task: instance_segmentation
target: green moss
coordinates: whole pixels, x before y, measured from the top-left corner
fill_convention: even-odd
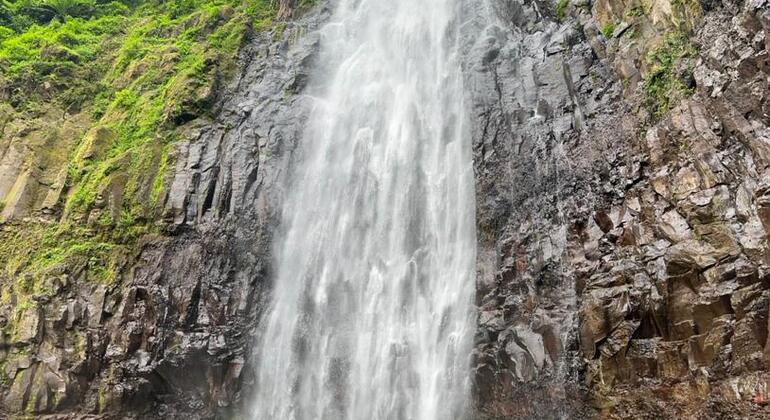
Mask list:
[[[660,45],[649,52],[646,58],[649,69],[644,81],[645,104],[655,117],[660,117],[666,113],[681,99],[690,95],[694,92],[693,79],[693,64],[691,59],[697,56],[697,50],[684,32],[670,33],[665,37]]]
[[[305,9],[310,8],[318,4],[318,0],[299,0],[297,5],[298,9]]]
[[[246,12],[250,19],[252,25],[255,30],[260,31],[264,30],[270,27],[276,17],[277,9],[277,1],[269,0],[254,0],[246,7]]]
[[[134,231],[127,228],[105,231],[67,224],[44,224],[31,222],[11,226],[0,233],[0,264],[6,277],[17,279],[13,291],[27,295],[46,294],[47,290],[43,280],[55,275],[65,266],[80,266],[88,269],[91,279],[100,282],[110,282],[115,279],[120,257],[127,252],[144,229]]]
[[[241,19],[229,21],[225,24],[219,27],[208,37],[208,41],[211,47],[221,52],[226,57],[233,57],[243,44],[244,36],[246,32],[246,22]]]
[[[8,358],[6,357],[0,360],[0,389],[7,389],[11,384],[11,379],[6,372],[6,368],[8,363]]]
[[[45,109],[90,116],[88,133],[62,150],[60,162],[67,162],[62,219],[57,225],[34,221],[0,226],[0,276],[8,280],[0,298],[25,302],[33,296],[51,293],[50,279],[64,272],[85,272],[88,279],[107,283],[116,281],[122,263],[142,235],[163,230],[157,225],[174,159],[174,144],[180,137],[180,127],[191,120],[207,115],[215,86],[234,72],[237,56],[250,31],[266,30],[275,22],[277,0],[194,0],[105,2],[88,0],[28,0],[10,3],[0,0],[0,88],[13,94],[8,104],[0,103],[0,137],[8,121],[37,118]],[[301,7],[309,7],[313,1],[300,1]]]
[[[70,19],[63,23],[56,21],[45,26],[33,25],[25,31],[14,36],[5,37],[0,43],[0,68],[12,89],[11,103],[18,107],[33,101],[41,100],[52,91],[62,93],[54,99],[66,108],[79,107],[91,97],[99,79],[104,73],[104,60],[100,59],[109,40],[120,32],[126,20],[123,16],[106,16],[87,20],[78,18]]]
[[[601,28],[601,32],[604,37],[608,39],[612,38],[613,34],[615,30],[616,26],[613,22],[608,22]]]
[[[639,5],[635,5],[629,9],[628,10],[625,15],[625,18],[629,20],[634,20],[641,17],[646,15],[646,13],[643,6]]]
[[[87,214],[106,191],[113,193],[113,202],[120,202],[120,208],[111,209],[114,216],[126,211],[136,215],[136,220],[149,220],[156,217],[168,163],[169,145],[178,137],[174,133],[175,126],[206,113],[209,104],[211,91],[218,76],[225,77],[234,69],[236,54],[241,47],[250,21],[258,28],[269,24],[274,16],[272,2],[259,0],[246,3],[222,1],[171,2],[154,6],[146,5],[137,11],[135,23],[128,25],[122,45],[116,52],[111,68],[101,83],[107,87],[96,96],[93,114],[99,118],[99,124],[117,133],[104,154],[95,159],[87,160],[75,159],[69,170],[70,195],[65,205],[65,212],[72,217],[78,214]],[[82,155],[82,149],[90,146],[83,141],[75,156]]]
[[[11,316],[7,323],[3,328],[3,332],[10,337],[11,342],[18,342],[20,339],[20,328],[25,317],[28,311],[37,309],[37,303],[33,302],[28,295],[16,294],[16,304],[13,309]],[[21,347],[16,349],[18,354],[24,354],[30,350],[26,347]]]
[[[555,11],[558,19],[561,20],[565,19],[566,15],[566,10],[569,4],[569,0],[559,0],[556,5]]]
[[[151,201],[153,205],[158,205],[159,202],[166,189],[167,182],[165,178],[166,173],[173,163],[172,149],[171,144],[167,144],[163,149],[160,155],[160,161],[157,172],[154,179],[151,194]]]
[[[97,393],[97,397],[98,409],[100,412],[105,410],[107,402],[107,392],[106,388],[102,386],[98,389]]]

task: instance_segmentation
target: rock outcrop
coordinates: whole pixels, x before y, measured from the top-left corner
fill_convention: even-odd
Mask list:
[[[110,283],[93,282],[88,263],[68,264],[42,282],[46,290],[29,302],[10,292],[0,303],[0,317],[13,331],[0,340],[1,384],[0,417],[25,413],[41,417],[54,413],[70,413],[71,418],[192,418],[204,419],[236,414],[242,401],[240,392],[250,384],[249,355],[257,318],[266,298],[271,262],[270,240],[280,209],[283,180],[306,111],[306,99],[295,93],[303,89],[316,52],[317,37],[313,31],[325,18],[326,11],[321,8],[282,26],[279,31],[257,33],[240,54],[241,66],[235,79],[217,92],[211,117],[202,116],[182,125],[183,139],[177,142],[162,215],[165,233],[145,235],[121,262],[117,279]],[[8,231],[25,233],[23,217],[40,217],[43,208],[34,203],[21,207],[7,202],[4,213],[13,220],[2,227]],[[3,155],[10,168],[1,175],[19,181],[15,164],[22,163],[10,151]]]
[[[767,184],[768,99],[770,6],[764,1],[719,4],[686,2],[601,2],[567,5],[569,18],[561,22],[538,3],[510,1],[499,12],[511,26],[494,28],[480,48],[470,77],[477,99],[475,138],[480,241],[478,289],[480,312],[475,365],[479,410],[488,418],[576,418],[597,416],[607,418],[758,418],[770,415],[767,408],[768,256],[768,227],[764,207]],[[677,78],[680,88],[668,90],[662,99],[652,89],[661,78]],[[673,57],[666,67],[654,61],[663,54]]]

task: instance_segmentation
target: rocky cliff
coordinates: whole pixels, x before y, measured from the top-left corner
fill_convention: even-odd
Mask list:
[[[0,417],[27,418],[93,418],[210,418],[237,415],[241,389],[249,389],[249,369],[245,369],[270,269],[270,238],[283,192],[281,179],[303,119],[305,104],[298,92],[304,88],[317,44],[314,30],[326,15],[323,7],[306,14],[307,4],[250,2],[266,11],[255,18],[250,10],[214,1],[213,10],[167,10],[169,3],[135,10],[115,37],[125,43],[116,58],[107,55],[106,70],[119,65],[125,45],[148,43],[150,48],[133,57],[119,77],[127,88],[115,94],[103,115],[95,113],[88,99],[81,109],[63,109],[57,96],[40,101],[45,112],[27,109],[24,103],[12,109],[13,80],[5,80],[10,115],[2,126],[0,190],[4,205],[2,232],[0,323],[4,329],[0,343]],[[141,132],[135,142],[125,147],[123,120],[144,120],[160,102],[159,123]],[[200,53],[202,75],[190,75],[184,61],[197,59]],[[231,38],[237,54],[231,68],[227,49],[216,41]],[[146,16],[168,23],[160,30]],[[145,167],[135,165],[136,160],[152,161]]]
[[[767,191],[768,98],[770,5],[762,1],[733,2],[655,1],[557,3],[556,9],[538,2],[500,2],[500,14],[513,30],[491,30],[470,77],[477,106],[475,139],[480,237],[479,284],[480,325],[475,360],[480,411],[488,418],[707,418],[759,418],[767,416],[768,310],[768,224],[764,202]]]
[[[472,112],[479,241],[477,288],[480,319],[473,360],[477,418],[759,418],[768,415],[770,274],[767,238],[770,231],[770,4],[765,1],[630,0],[568,1],[493,0],[464,3],[467,89]],[[85,49],[89,41],[34,50],[54,71],[11,72],[20,56],[0,54],[5,77],[0,78],[0,198],[2,209],[0,295],[0,416],[67,418],[235,418],[251,384],[250,348],[271,275],[270,245],[283,195],[284,176],[309,105],[304,96],[318,41],[314,30],[328,17],[328,5],[281,1],[266,15],[217,3],[215,11],[161,10],[168,21],[161,29],[145,27],[146,11],[127,12],[128,26],[118,26],[107,49]],[[61,81],[92,80],[74,92]]]

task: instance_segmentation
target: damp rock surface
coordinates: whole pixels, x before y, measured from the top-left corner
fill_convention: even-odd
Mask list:
[[[472,356],[474,416],[480,419],[635,418],[760,418],[769,417],[770,247],[770,4],[767,0],[677,1],[574,0],[566,1],[490,0],[484,8],[471,1],[463,5],[463,66],[474,153],[478,250],[476,277],[477,328]],[[285,191],[286,174],[309,110],[310,100],[302,95],[317,61],[318,27],[329,18],[329,6],[324,2],[273,30],[251,37],[239,53],[236,73],[210,91],[192,91],[191,98],[206,98],[206,113],[175,115],[181,126],[157,220],[163,230],[142,236],[117,262],[117,278],[95,282],[94,261],[78,261],[34,280],[17,273],[1,273],[0,283],[31,287],[26,300],[7,293],[0,297],[0,416],[29,415],[44,419],[210,419],[236,415],[247,401],[254,385],[252,348],[273,272],[271,248]],[[63,220],[62,197],[67,194],[68,160],[56,148],[70,149],[81,136],[92,146],[78,159],[90,160],[116,134],[105,128],[90,130],[86,117],[64,118],[45,107],[33,126],[23,126],[0,104],[0,228],[5,238],[35,237],[30,222],[55,224]],[[85,224],[110,211],[126,181],[117,180],[101,191]]]
[[[611,0],[584,4],[569,3],[560,15],[550,15],[535,3],[504,2],[503,14],[532,18],[503,20],[471,61],[471,94],[477,98],[475,137],[479,241],[478,299],[480,313],[475,356],[477,406],[482,418],[758,418],[767,416],[768,233],[764,207],[767,180],[768,96],[769,11],[767,2],[720,3],[616,2]],[[665,104],[657,89],[660,79],[667,79]]]

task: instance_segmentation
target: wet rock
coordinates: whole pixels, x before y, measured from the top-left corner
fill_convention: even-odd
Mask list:
[[[486,19],[479,2],[461,2],[467,22],[461,29],[476,180],[479,251],[479,330],[473,354],[474,407],[479,418],[596,418],[764,418],[770,414],[760,402],[767,388],[770,274],[769,90],[770,18],[767,1],[680,2],[659,0],[641,12],[636,3],[611,0],[571,2],[563,19],[557,18],[551,3],[508,0],[490,2],[495,19]],[[191,81],[183,86],[190,98],[171,118],[185,124],[184,136],[176,144],[162,214],[170,235],[145,238],[113,285],[89,283],[79,270],[45,283],[52,292],[14,319],[11,305],[0,304],[0,316],[15,332],[1,339],[12,349],[0,349],[7,381],[1,412],[87,412],[122,418],[222,418],[240,408],[254,383],[250,348],[270,278],[270,243],[284,191],[284,178],[311,100],[300,92],[315,89],[310,82],[319,35],[312,32],[329,14],[324,4],[312,14],[288,23],[281,35],[255,34],[243,51],[236,79],[212,92]],[[0,221],[33,214],[55,218],[68,172],[47,163],[53,143],[65,150],[81,140],[87,143],[82,160],[97,157],[114,133],[103,127],[84,133],[86,124],[50,116],[39,130],[16,130],[0,148],[0,197],[5,197]],[[644,81],[654,69],[646,57],[671,32],[687,34],[699,48],[693,65],[694,92],[656,117],[647,112]],[[100,211],[116,211],[117,191],[113,183],[100,189]],[[211,114],[189,112],[198,105],[212,108]],[[0,130],[13,130],[0,114]]]
[[[0,349],[0,361],[8,375],[8,384],[0,384],[0,418],[7,413],[25,413],[40,418],[51,413],[70,413],[67,418],[79,418],[80,413],[94,413],[105,418],[145,419],[186,417],[200,419],[228,416],[240,408],[251,387],[251,351],[258,317],[265,305],[267,281],[272,259],[270,241],[276,225],[288,166],[310,102],[299,91],[309,88],[306,78],[313,66],[319,35],[313,30],[328,18],[328,10],[323,5],[282,25],[282,31],[250,34],[233,81],[212,91],[203,90],[194,80],[182,81],[179,88],[189,93],[189,101],[169,111],[169,119],[184,126],[184,135],[176,144],[168,194],[160,198],[166,224],[163,236],[148,235],[120,261],[118,278],[110,284],[95,281],[87,266],[65,266],[55,275],[38,283],[46,291],[24,310],[14,311],[12,304],[0,303],[0,314],[12,323],[13,332],[0,342],[12,344],[11,350]],[[39,170],[49,157],[43,148],[30,157],[25,144],[42,143],[37,131],[13,135],[10,145],[0,141],[0,190],[2,221],[45,209],[49,218],[61,217],[60,198],[67,186],[54,174]],[[84,133],[71,121],[49,132],[60,152],[82,139],[80,160],[87,162],[100,156],[116,133],[101,126]],[[121,174],[117,173],[100,189],[97,209],[88,218],[96,221],[104,211],[120,212]],[[201,106],[212,112],[197,112]]]
[[[573,19],[581,23],[584,38],[566,50],[541,41],[542,32],[557,38],[559,22],[505,20],[514,33],[495,32],[495,54],[472,69],[470,87],[478,118],[474,126],[480,240],[480,248],[494,250],[498,258],[496,288],[479,288],[484,304],[484,330],[493,318],[495,329],[503,328],[498,340],[478,343],[485,389],[497,393],[494,401],[479,395],[478,408],[492,418],[531,418],[538,395],[530,383],[581,384],[593,407],[605,418],[760,417],[770,414],[729,388],[740,383],[766,384],[768,323],[766,266],[770,265],[767,235],[770,217],[766,216],[769,119],[765,110],[769,91],[767,58],[770,17],[762,5],[735,2],[701,5],[659,1],[651,13],[634,10],[634,3],[604,0],[590,4],[591,10],[571,9],[564,25]],[[700,49],[694,66],[694,94],[654,119],[645,113],[644,81],[652,69],[645,57],[673,30],[688,34]],[[510,339],[514,326],[531,324],[543,318],[547,330],[558,332],[547,353],[557,369],[537,368],[524,343]],[[584,47],[592,52],[562,86],[551,70],[538,65],[556,57],[571,63],[581,56]],[[530,392],[520,411],[502,413],[499,393],[507,393],[507,402],[523,391]],[[593,417],[558,399],[552,399],[551,412],[567,411],[570,418]],[[543,237],[549,237],[548,264],[537,263]],[[534,67],[549,87],[524,81]],[[492,202],[510,202],[504,217],[498,217]],[[506,314],[503,326],[492,315],[501,305]],[[525,262],[512,271],[509,260],[525,255]],[[499,372],[508,371],[514,386],[495,382],[507,377]],[[574,123],[565,128],[560,121],[568,115]],[[523,15],[529,6],[513,1]],[[506,49],[519,52],[515,59],[506,55]],[[612,34],[601,34],[603,28],[613,28]]]

